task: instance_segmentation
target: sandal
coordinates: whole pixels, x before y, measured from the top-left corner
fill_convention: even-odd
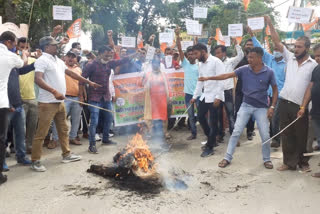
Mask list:
[[[225,159],[224,158],[221,162],[220,161],[218,166],[221,168],[224,168],[228,166],[230,163],[230,162]]]
[[[316,178],[320,178],[320,172],[318,172],[311,175],[311,176]]]
[[[290,170],[290,167],[284,164],[277,168],[278,171],[285,171]]]
[[[271,161],[266,161],[268,162],[264,162],[264,165],[266,169],[273,169],[273,165]]]

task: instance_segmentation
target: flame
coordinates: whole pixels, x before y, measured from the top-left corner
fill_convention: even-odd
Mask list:
[[[135,160],[132,168],[136,171],[140,171],[140,170],[145,173],[149,173],[155,171],[154,158],[146,142],[143,138],[141,134],[137,133],[129,142],[126,147],[126,153],[119,159],[123,158],[129,154],[133,154],[135,158]]]

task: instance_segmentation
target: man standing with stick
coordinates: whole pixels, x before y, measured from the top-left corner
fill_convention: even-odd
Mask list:
[[[66,89],[66,83],[65,74],[81,82],[87,83],[96,89],[99,85],[84,78],[78,74],[68,69],[64,62],[57,57],[58,43],[55,39],[49,36],[47,36],[40,39],[39,43],[41,48],[44,53],[35,63],[35,83],[39,86],[38,109],[38,125],[32,146],[32,153],[31,157],[32,161],[31,169],[38,172],[43,172],[47,169],[39,162],[42,154],[42,145],[50,126],[52,119],[55,122],[61,146],[63,159],[62,162],[66,163],[80,160],[82,156],[75,155],[70,153],[68,133],[68,129],[65,106],[63,100],[65,99]]]
[[[223,160],[219,163],[219,167],[224,168],[230,164],[238,141],[249,119],[254,116],[258,125],[262,142],[266,142],[270,138],[269,131],[269,120],[267,119],[273,116],[274,107],[277,101],[278,91],[273,70],[263,64],[262,60],[263,54],[263,48],[256,47],[249,50],[248,59],[249,65],[246,65],[239,68],[234,72],[212,77],[202,78],[200,76],[199,81],[218,80],[224,80],[229,78],[233,78],[237,76],[241,79],[243,84],[242,91],[244,95],[242,104],[241,104],[235,124],[234,130],[228,144],[227,152]],[[270,169],[274,168],[270,159],[270,143],[269,142],[262,144],[262,154],[265,168]],[[267,92],[270,85],[271,85],[274,95],[271,106],[268,110],[268,96]]]
[[[287,64],[285,82],[282,90],[280,94],[279,110],[280,116],[280,129],[284,128],[291,122],[296,119],[298,110],[305,108],[302,106],[303,96],[310,82],[312,73],[317,64],[309,55],[308,53],[311,43],[309,38],[304,36],[298,38],[295,43],[294,53],[290,52],[281,42],[279,36],[271,22],[270,17],[266,16],[265,19],[270,28],[272,39],[276,49],[280,51],[283,55],[283,57]],[[308,162],[309,158],[302,155],[306,152],[308,131],[308,111],[297,122],[283,133],[281,138],[283,155],[283,165],[277,169],[280,171],[291,170],[296,170],[297,165],[305,172],[310,171]]]

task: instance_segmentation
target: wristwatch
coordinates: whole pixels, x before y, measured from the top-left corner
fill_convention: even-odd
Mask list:
[[[271,109],[275,109],[275,107],[274,106],[270,106]]]

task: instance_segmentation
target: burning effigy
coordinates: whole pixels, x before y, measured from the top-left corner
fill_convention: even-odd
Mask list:
[[[104,177],[113,180],[117,186],[121,189],[128,189],[144,193],[159,193],[163,187],[164,183],[159,173],[157,173],[155,159],[146,141],[141,134],[137,133],[136,135],[131,138],[125,148],[116,154],[113,158],[113,163],[106,165],[91,165],[87,171]]]

